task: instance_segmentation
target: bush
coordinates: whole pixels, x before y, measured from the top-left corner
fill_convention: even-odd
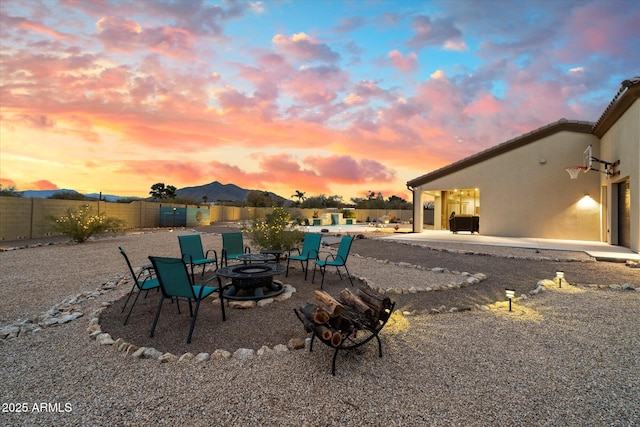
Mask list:
[[[85,205],[78,210],[68,209],[65,215],[59,218],[49,217],[50,221],[54,221],[54,229],[64,235],[68,235],[76,242],[81,243],[85,241],[91,236],[95,234],[107,232],[116,232],[122,229],[126,223],[122,220],[102,215],[94,215],[92,209],[89,205]]]
[[[271,214],[267,214],[266,220],[254,220],[250,227],[243,229],[255,245],[263,249],[287,250],[300,244],[304,238],[304,232],[291,228],[289,224],[291,219],[286,209],[282,208],[275,208]]]

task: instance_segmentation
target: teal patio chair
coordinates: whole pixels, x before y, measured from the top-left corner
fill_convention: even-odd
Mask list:
[[[217,271],[218,267],[217,252],[214,250],[208,250],[205,255],[203,248],[201,237],[198,233],[193,235],[188,235],[178,236],[182,259],[191,266],[192,274],[193,272],[194,266],[203,265],[202,278],[204,275],[206,264],[215,264],[215,268]],[[213,253],[213,257],[210,257],[210,253]]]
[[[133,282],[131,290],[122,308],[123,313],[135,289],[137,288],[136,296],[124,321],[124,325],[126,325],[137,300],[141,293],[146,291],[145,297],[151,289],[159,289],[159,284],[158,280],[155,276],[152,266],[148,265],[141,268],[140,272],[136,274],[125,251],[122,247],[119,247],[120,252],[124,258],[129,269]]]
[[[327,266],[335,266],[341,281],[342,277],[340,273],[339,267],[344,267],[345,270],[351,284],[353,287],[353,282],[346,266],[347,260],[353,240],[353,236],[343,236],[342,238],[336,255],[330,254],[326,256],[324,260],[315,260],[313,276],[312,277],[312,283],[314,282],[315,276],[316,266],[319,267],[322,274],[321,289],[323,288],[324,279]]]
[[[222,261],[226,267],[229,259],[236,260],[240,256],[247,253],[250,253],[250,249],[248,246],[244,246],[242,232],[232,232],[228,233],[222,233],[222,240],[223,244],[222,255]]]
[[[223,321],[226,321],[223,296],[223,288],[220,280],[218,276],[214,276],[206,280],[201,287],[194,284],[194,275],[189,273],[187,265],[182,259],[175,258],[157,257],[149,257],[155,270],[160,286],[161,292],[161,296],[150,334],[150,338],[154,336],[155,329],[157,325],[161,310],[165,299],[176,299],[177,303],[180,299],[189,301],[189,309],[191,317],[191,322],[187,340],[187,344],[191,343],[192,336],[201,301],[215,292],[219,295]],[[217,280],[217,286],[208,286],[207,284],[213,280]],[[192,307],[192,302],[196,303],[194,311]]]
[[[305,281],[307,277],[309,260],[316,260],[318,257],[322,236],[320,233],[305,233],[302,249],[296,248],[293,249],[298,251],[298,255],[292,255],[292,249],[290,249],[288,253],[287,262],[286,277],[288,277],[289,265],[290,261],[292,260],[301,262],[302,269],[305,274]]]

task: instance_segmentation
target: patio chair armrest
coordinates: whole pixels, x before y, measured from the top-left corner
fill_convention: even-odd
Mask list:
[[[193,258],[191,255],[187,254],[183,254],[182,257],[183,262],[185,262],[187,264],[192,264]]]
[[[150,265],[145,265],[141,267],[141,269],[136,276],[136,280],[141,280],[146,281],[146,280],[154,277],[155,275],[155,271],[153,267],[153,265],[149,264]]]
[[[333,253],[328,253],[325,258],[324,260],[325,262],[329,261],[329,258],[331,258],[333,262],[335,259],[335,255],[331,254]]]
[[[213,252],[214,256],[214,259],[217,259],[217,254],[216,250],[212,249],[208,250],[207,250],[205,254],[205,258],[209,258],[209,253],[212,252]]]
[[[222,291],[230,287],[232,283],[226,284],[228,285],[223,285],[220,276],[216,275],[211,276],[213,277],[208,278],[204,281],[202,285],[203,287],[208,286],[209,286],[209,283],[215,280],[216,280],[218,285],[214,286],[218,291],[218,292],[222,293]]]
[[[249,246],[245,246],[244,251],[245,254],[251,253],[251,248]]]
[[[289,248],[288,252],[288,256],[291,256],[292,251],[294,251],[294,250],[298,252],[298,255],[301,255],[301,249],[297,247],[293,248]]]

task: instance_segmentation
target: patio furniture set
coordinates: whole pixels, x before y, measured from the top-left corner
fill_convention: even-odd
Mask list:
[[[344,269],[352,287],[353,283],[346,265],[354,236],[342,236],[336,254],[330,253],[322,259],[320,250],[322,235],[318,233],[306,233],[301,248],[294,248],[289,250],[286,257],[286,266],[280,263],[283,251],[267,250],[252,254],[250,248],[244,245],[242,233],[222,233],[223,247],[219,265],[217,252],[212,249],[205,252],[199,234],[178,236],[182,258],[174,258],[150,256],[151,264],[144,266],[136,273],[124,249],[119,248],[133,279],[133,285],[122,308],[123,313],[135,292],[135,296],[124,320],[125,326],[140,295],[143,291],[146,297],[151,290],[156,290],[161,294],[150,332],[150,338],[154,335],[163,305],[166,299],[176,302],[180,314],[180,300],[188,301],[191,320],[186,344],[190,344],[201,301],[216,293],[220,301],[222,320],[226,321],[224,300],[256,300],[273,297],[283,292],[285,286],[280,282],[272,279],[283,272],[288,278],[291,261],[300,261],[305,281],[308,279],[309,263],[313,261],[313,272],[311,282],[314,283],[316,270],[320,270],[322,277],[319,289],[323,288],[327,267],[335,267],[341,280],[340,266]],[[389,318],[381,316],[382,322],[368,324],[364,329],[369,331],[370,336],[363,340],[354,341],[350,338],[343,345],[335,346],[332,371],[335,375],[335,360],[338,350],[355,348],[374,338],[378,340],[380,357],[382,357],[381,343],[377,335]],[[215,266],[215,275],[204,280],[207,265]],[[197,285],[195,269],[202,265],[201,283]],[[312,341],[318,335],[315,331],[307,330],[313,333]],[[231,279],[227,284],[223,283],[223,279]],[[351,336],[351,330],[344,337]],[[320,336],[322,342],[328,343]],[[229,261],[237,262],[230,265]]]
[[[306,233],[301,249],[290,249],[288,254],[286,267],[280,264],[282,251],[268,250],[252,254],[250,248],[243,243],[242,232],[222,233],[223,247],[219,265],[218,253],[212,249],[204,251],[200,234],[178,236],[181,258],[172,258],[149,256],[151,264],[144,266],[136,273],[124,249],[120,247],[120,251],[133,278],[133,284],[121,312],[124,312],[135,292],[135,296],[124,320],[125,326],[140,295],[156,289],[161,295],[150,335],[153,336],[158,319],[165,299],[188,300],[192,322],[187,340],[190,344],[200,303],[205,298],[217,292],[221,302],[225,299],[250,299],[257,300],[275,296],[283,291],[283,285],[273,281],[273,277],[285,272],[288,277],[291,260],[300,262],[307,280],[310,261],[314,262],[313,284],[317,266],[322,274],[321,289],[324,283],[324,278],[327,267],[344,268],[351,282],[346,263],[353,237],[343,236],[337,255],[330,254],[320,260],[320,247],[322,235],[317,233]],[[207,265],[215,266],[215,275],[203,281],[201,285],[196,284],[196,269],[202,265],[201,277],[203,280]],[[224,303],[221,307],[223,320],[225,320]],[[231,279],[230,283],[223,284],[222,278]],[[230,260],[238,263],[229,265]],[[195,311],[191,306],[195,302]]]

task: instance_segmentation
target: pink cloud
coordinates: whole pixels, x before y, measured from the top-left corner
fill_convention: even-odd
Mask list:
[[[464,109],[464,114],[471,116],[493,116],[500,113],[502,110],[502,106],[500,102],[490,93],[484,93],[477,96],[475,100],[468,104]]]
[[[573,9],[566,19],[566,32],[568,39],[567,46],[558,53],[564,61],[574,61],[596,53],[607,57],[625,55],[632,61],[633,55],[629,53],[637,50],[637,42],[640,37],[640,10],[636,8],[627,8],[628,2],[590,2]]]
[[[340,156],[335,155],[323,157],[308,157],[304,159],[305,164],[316,170],[319,176],[337,183],[343,183],[354,184],[382,180],[390,180],[395,178],[395,172],[377,161],[366,159],[358,160],[350,156]]]
[[[414,53],[410,53],[406,55],[402,55],[398,50],[394,50],[388,53],[389,60],[392,66],[397,69],[404,73],[408,73],[417,71],[419,66],[418,63],[418,56]]]
[[[339,68],[331,66],[321,66],[319,67],[305,67],[290,77],[290,79],[281,83],[283,90],[297,100],[305,102],[310,107],[331,102],[337,98],[337,92],[342,90],[346,87],[348,80],[348,74]]]
[[[131,54],[138,51],[148,50],[172,59],[187,59],[193,57],[193,37],[190,32],[183,28],[169,27],[144,28],[136,20],[119,17],[103,17],[95,24],[98,31],[97,36],[103,43],[107,49],[117,52]]]
[[[334,51],[326,44],[317,42],[304,33],[298,33],[289,37],[279,34],[273,37],[272,41],[279,50],[297,60],[304,61],[319,61],[332,63],[336,62],[340,59],[340,55]]]

